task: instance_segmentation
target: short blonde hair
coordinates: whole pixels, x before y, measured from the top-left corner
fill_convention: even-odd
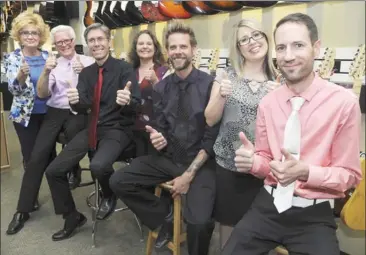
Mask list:
[[[40,41],[39,46],[42,46],[47,40],[49,38],[50,30],[49,26],[45,23],[42,17],[38,14],[33,13],[25,11],[24,11],[15,18],[12,22],[11,30],[10,34],[12,38],[16,41],[20,42],[20,33],[23,28],[28,25],[32,25],[36,26],[40,34]]]
[[[267,33],[263,29],[261,25],[258,21],[254,20],[247,19],[243,19],[234,26],[230,44],[229,52],[229,56],[230,62],[238,76],[243,78],[244,74],[243,71],[244,67],[245,59],[242,55],[240,49],[238,45],[238,32],[241,27],[248,27],[261,32],[264,34],[264,37],[268,45],[268,51],[265,57],[265,60],[263,64],[263,71],[266,75],[268,79],[275,79],[277,75],[277,71],[274,65],[271,52],[271,48],[270,39]]]

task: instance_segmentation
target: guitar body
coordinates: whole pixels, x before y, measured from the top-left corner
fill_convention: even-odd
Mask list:
[[[144,23],[148,23],[149,21],[145,19],[139,9],[140,9],[142,2],[142,1],[128,1],[127,5],[126,6],[126,13],[130,18],[131,20],[136,21],[136,23],[140,24]],[[139,6],[138,8],[135,4],[138,2]]]
[[[276,4],[277,4],[278,1],[264,1],[258,0],[254,0],[252,1],[238,1],[238,5],[239,4],[246,7],[259,7],[264,8],[272,6]]]
[[[235,11],[240,9],[243,7],[240,3],[240,1],[203,1],[205,4],[215,10],[220,11]]]
[[[116,1],[116,3],[113,9],[112,14],[113,17],[118,20],[124,25],[121,26],[127,26],[138,25],[139,23],[131,19],[127,13],[125,12],[126,8],[126,2]],[[122,5],[123,3],[123,7]]]
[[[161,0],[160,2],[159,0],[158,6],[159,12],[165,16],[172,18],[181,19],[187,19],[193,16],[183,8],[181,1],[177,2],[170,0]]]
[[[354,230],[366,230],[365,219],[365,205],[366,201],[365,196],[365,155],[361,156],[361,164],[362,174],[363,178],[352,194],[350,198],[344,206],[341,212],[341,218],[345,225]]]
[[[102,17],[103,23],[109,27],[111,29],[115,29],[119,27],[123,27],[125,25],[113,16],[111,9],[111,7],[112,1],[106,1],[106,3],[104,9],[102,13]],[[98,3],[105,2],[103,1],[102,1]]]
[[[83,18],[84,26],[87,27],[91,25],[91,24],[95,23],[94,19],[92,18],[91,13],[93,1],[91,0],[87,0],[86,3],[87,6],[86,11],[84,15],[84,20]]]
[[[182,4],[183,8],[187,11],[192,14],[201,15],[206,15],[215,14],[220,12],[211,8],[203,2],[201,1],[183,1]]]
[[[142,5],[141,6],[141,12],[143,16],[145,19],[153,22],[156,21],[166,21],[172,19],[170,18],[165,16],[160,13],[157,4],[155,5],[153,2],[149,1],[143,1]]]

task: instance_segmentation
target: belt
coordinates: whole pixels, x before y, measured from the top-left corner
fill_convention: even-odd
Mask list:
[[[332,209],[333,207],[334,209],[334,199],[309,199],[298,196],[294,194],[292,201],[292,205],[296,207],[300,207],[303,208],[311,206],[317,204],[325,202],[329,202]],[[276,188],[268,185],[264,185],[264,187],[270,195],[274,197],[276,192],[275,193]]]

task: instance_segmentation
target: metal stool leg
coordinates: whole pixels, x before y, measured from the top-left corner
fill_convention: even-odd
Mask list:
[[[94,194],[95,198],[95,203],[93,207],[92,205],[92,239],[93,247],[96,247],[96,239],[97,223],[98,221],[96,216],[99,209],[100,203],[100,192],[99,183],[97,179],[95,181],[95,190]]]

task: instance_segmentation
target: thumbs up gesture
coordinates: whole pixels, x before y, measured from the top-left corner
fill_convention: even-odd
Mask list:
[[[84,67],[82,63],[81,64],[80,55],[76,55],[76,59],[72,62],[72,67],[74,71],[78,74],[79,74]]]
[[[146,132],[150,133],[150,140],[155,149],[159,151],[163,149],[167,144],[167,142],[163,135],[159,132],[150,126],[148,125],[145,126]]]
[[[30,70],[29,65],[27,63],[24,58],[23,56],[20,68],[18,74],[19,78],[21,77],[25,78],[28,74],[29,76]]]
[[[252,167],[255,149],[253,145],[247,138],[243,132],[240,132],[239,135],[242,144],[236,152],[235,151],[236,157],[234,158],[235,164],[235,165],[238,171],[246,173],[250,171]]]
[[[228,77],[228,73],[227,75],[226,71],[223,71],[222,78],[222,80],[220,84],[220,93],[222,97],[226,97],[230,95],[231,95],[233,88],[232,84]]]
[[[49,72],[57,66],[57,62],[56,57],[52,54],[54,53],[50,52],[45,64],[45,68],[47,72]]]
[[[130,93],[131,85],[131,81],[128,81],[123,90],[117,90],[117,94],[116,103],[119,105],[124,106],[130,103],[131,97],[131,91]]]
[[[305,163],[297,159],[290,153],[285,149],[281,149],[282,156],[282,161],[274,160],[269,163],[271,172],[277,180],[282,186],[286,186],[297,180],[297,179],[305,181],[307,180],[309,172],[309,166]]]
[[[150,82],[152,84],[156,84],[158,81],[158,77],[157,77],[155,72],[153,68],[153,66],[148,69],[148,70],[143,73],[143,78]]]

